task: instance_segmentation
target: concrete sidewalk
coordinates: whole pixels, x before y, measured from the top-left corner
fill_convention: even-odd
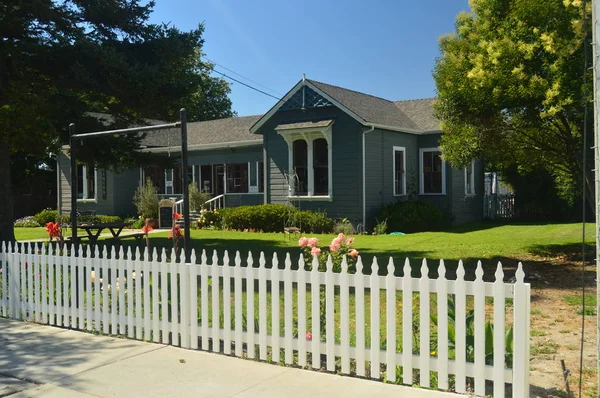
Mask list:
[[[456,397],[456,395],[385,384],[378,382],[274,365],[216,354],[124,339],[106,337],[36,324],[0,319],[0,396],[23,397],[247,397],[392,397],[419,398]]]

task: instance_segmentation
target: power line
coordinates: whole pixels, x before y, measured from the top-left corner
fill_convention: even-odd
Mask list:
[[[202,56],[203,58],[211,63],[220,67],[254,84],[272,92],[278,95],[283,96],[282,94],[270,88],[263,85],[232,70],[206,57],[207,56]]]
[[[268,96],[277,99],[277,100],[281,100],[282,99],[278,97],[259,89],[239,80],[229,76],[226,74],[217,70],[213,68],[211,68],[212,71],[221,75],[233,81],[243,85],[249,88]]]

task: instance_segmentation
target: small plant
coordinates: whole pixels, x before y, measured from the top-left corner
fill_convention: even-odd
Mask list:
[[[378,221],[373,230],[373,234],[376,235],[385,235],[387,232],[387,227],[388,229],[387,223],[387,219],[384,220],[379,222],[380,221]]]
[[[466,315],[466,354],[468,362],[474,362],[475,344],[475,313],[473,308]],[[451,352],[455,352],[456,346],[456,315],[455,303],[451,296],[448,299],[448,332],[449,348]],[[489,320],[485,325],[485,363],[489,365],[493,364],[494,344],[494,326]],[[513,327],[511,326],[505,331],[505,367],[511,367],[513,360]],[[431,338],[431,346],[433,351],[437,351],[437,333],[432,333]],[[431,314],[432,323],[437,327],[438,325],[438,319],[436,314]]]
[[[337,234],[341,233],[344,234],[350,234],[354,233],[354,228],[350,221],[346,218],[342,218],[344,219],[335,222],[333,228],[333,232]]]
[[[451,220],[449,216],[445,214],[437,207],[431,204],[421,201],[404,201],[400,200],[384,207],[379,211],[378,219],[385,219],[389,228],[393,231],[408,233],[427,231],[440,231],[450,226]]]
[[[211,195],[208,193],[203,191],[199,191],[195,183],[191,182],[189,186],[189,200],[190,210],[195,212],[199,212],[203,210],[206,202],[211,199]]]
[[[178,241],[184,236],[182,230],[176,222],[182,217],[182,215],[174,211],[173,212],[173,222],[172,227],[169,233],[168,238],[173,240],[173,246],[175,250],[176,254],[178,250]]]
[[[143,186],[138,187],[135,192],[133,198],[133,202],[136,206],[139,215],[145,219],[154,219],[158,218],[159,201],[157,188],[153,185],[152,181],[149,177]]]

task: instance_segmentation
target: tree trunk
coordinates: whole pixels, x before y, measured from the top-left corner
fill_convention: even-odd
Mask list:
[[[14,203],[12,191],[10,149],[8,144],[2,139],[2,135],[0,133],[0,242],[5,241],[15,241],[14,230],[14,212],[13,205]]]

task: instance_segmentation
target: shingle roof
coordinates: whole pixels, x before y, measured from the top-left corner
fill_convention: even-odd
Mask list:
[[[391,101],[382,98],[347,89],[312,80],[307,80],[313,85],[353,112],[365,121],[371,123],[410,129],[419,129],[418,125],[398,107]]]
[[[263,115],[253,115],[255,116],[237,117],[207,121],[188,123],[187,127],[188,141],[188,145],[197,145],[224,144],[232,142],[247,141],[256,141],[259,145],[262,141],[262,136],[250,133],[250,127]],[[180,142],[180,129],[172,129],[148,134],[141,144],[150,147],[179,146]]]
[[[434,110],[433,105],[436,98],[426,98],[422,99],[418,99],[401,101],[395,101],[394,104],[401,110],[417,125],[420,130],[427,131],[432,131],[441,130],[440,121],[434,115]]]
[[[288,130],[299,129],[314,128],[327,127],[334,121],[331,119],[327,119],[327,120],[303,122],[299,123],[282,124],[275,127],[275,130]]]

